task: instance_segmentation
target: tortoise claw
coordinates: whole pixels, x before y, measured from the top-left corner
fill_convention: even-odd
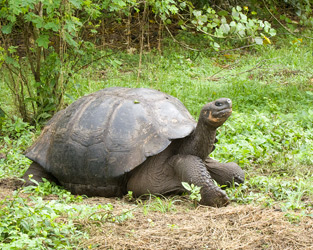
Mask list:
[[[230,202],[229,198],[228,197],[225,192],[220,188],[216,186],[209,188],[202,188],[201,192],[201,196],[202,198],[200,202],[200,204],[208,206],[216,207],[220,207],[227,206]],[[214,186],[213,182],[212,183]]]

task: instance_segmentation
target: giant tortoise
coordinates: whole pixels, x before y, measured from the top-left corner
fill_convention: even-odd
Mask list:
[[[216,129],[224,123],[231,114],[232,110],[232,103],[230,99],[222,98],[204,105],[200,113],[198,123],[194,120],[185,107],[178,99],[156,90],[143,88],[130,88],[114,87],[101,90],[79,99],[52,117],[35,143],[27,150],[25,156],[34,161],[23,176],[27,183],[31,183],[28,177],[31,173],[34,179],[41,182],[43,178],[57,182],[75,194],[84,194],[88,196],[122,196],[131,190],[136,197],[145,194],[167,194],[174,193],[178,194],[187,191],[182,187],[182,182],[188,182],[201,187],[201,204],[213,206],[223,206],[229,204],[229,199],[224,191],[214,183],[213,178],[220,184],[226,184],[235,181],[241,183],[244,179],[244,173],[236,163],[220,163],[208,157],[214,148],[216,137]]]

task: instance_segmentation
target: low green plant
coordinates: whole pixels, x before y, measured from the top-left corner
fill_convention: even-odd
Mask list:
[[[22,198],[19,192],[15,191],[11,197],[7,197],[0,201],[0,248],[5,250],[12,249],[76,249],[82,239],[89,238],[83,227],[85,221],[88,221],[88,224],[92,223],[99,224],[107,222],[116,223],[120,223],[132,217],[131,211],[126,211],[119,215],[113,215],[113,206],[110,204],[99,205],[95,206],[79,204],[68,204],[63,202],[63,200],[56,200],[46,201],[37,196],[30,196],[27,198]]]
[[[189,192],[189,199],[194,202],[193,203],[195,207],[197,206],[201,199],[201,195],[200,193],[201,187],[199,187],[195,185],[192,183],[190,184],[186,182],[182,182],[182,186]]]
[[[87,237],[86,234],[78,230],[74,224],[74,218],[70,215],[75,210],[63,207],[59,203],[53,202],[44,202],[41,197],[37,197],[31,196],[29,200],[18,196],[17,192],[12,197],[1,200],[0,205],[2,208],[0,212],[1,223],[0,230],[0,249],[44,249],[45,247],[53,249],[71,249],[71,245],[76,243],[83,237]],[[60,218],[66,215],[69,220],[65,221]]]
[[[132,191],[128,191],[127,196],[126,194],[126,199],[130,202],[132,202],[136,200],[137,199],[133,196],[133,192]]]
[[[145,195],[140,197],[136,200],[137,204],[143,208],[143,212],[146,216],[150,211],[155,211],[163,213],[174,211],[176,211],[175,205],[174,204],[178,201],[175,196],[173,197],[168,197],[170,198],[160,195],[156,195],[148,194],[150,195]]]
[[[29,176],[30,180],[34,182],[34,185],[29,186],[25,187],[22,188],[21,192],[33,195],[42,197],[50,195],[56,195],[58,196],[61,201],[62,199],[65,203],[76,202],[80,202],[82,201],[84,197],[82,196],[77,195],[73,195],[68,191],[62,187],[55,184],[55,183],[47,181],[46,179],[43,179],[43,182],[38,183],[38,182],[32,179],[31,180],[32,176]]]
[[[34,127],[25,122],[23,122],[21,118],[14,117],[13,121],[7,117],[4,121],[0,133],[0,153],[4,155],[4,157],[0,159],[0,178],[17,176],[21,176],[22,174],[29,165],[31,161],[23,155],[24,150],[32,143],[34,135],[33,131]]]
[[[284,177],[264,176],[255,176],[250,178],[243,184],[241,184],[237,187],[226,189],[226,191],[231,200],[244,204],[256,203],[268,207],[278,207],[285,212],[293,210],[300,210],[307,214],[311,214],[310,209],[312,205],[313,192],[313,188],[311,187],[312,177],[298,178],[295,180]]]
[[[312,158],[306,152],[312,148],[312,134],[313,130],[309,128],[304,129],[297,121],[298,114],[279,115],[275,115],[265,112],[260,113],[255,110],[254,114],[242,114],[234,113],[230,122],[226,125],[227,129],[220,132],[219,137],[223,137],[223,141],[216,148],[211,156],[224,160],[237,162],[242,166],[246,166],[271,165],[270,170],[277,173],[281,173],[285,170],[291,172],[296,173],[298,168],[300,170],[299,174],[305,174],[304,169],[300,169],[298,165],[308,165],[312,163]]]

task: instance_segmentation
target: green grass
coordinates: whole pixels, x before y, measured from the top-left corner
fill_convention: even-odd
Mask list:
[[[170,48],[164,48],[162,55],[154,51],[143,55],[140,78],[137,77],[139,56],[120,52],[111,57],[109,61],[101,62],[73,76],[66,94],[65,102],[69,103],[82,96],[100,89],[113,86],[146,87],[157,89],[175,96],[181,100],[196,119],[203,104],[220,97],[230,97],[233,101],[233,115],[218,132],[219,143],[211,156],[223,162],[235,161],[246,171],[247,181],[240,186],[227,189],[228,196],[239,204],[253,204],[283,210],[292,221],[294,210],[304,216],[312,216],[313,196],[312,179],[313,165],[313,55],[313,41],[304,39],[300,44],[293,44],[294,37],[277,37],[273,45],[253,47],[249,50],[232,51],[218,54],[203,50],[200,54],[179,48],[176,44],[170,43]],[[0,152],[7,157],[0,159],[0,178],[12,176],[21,176],[30,162],[22,154],[36,136],[39,131],[18,119],[13,123],[7,121],[3,126],[0,141]],[[72,197],[59,190],[38,188],[32,195],[39,204],[30,216],[39,216],[47,229],[46,234],[58,235],[50,231],[59,226],[66,231],[59,234],[59,238],[48,238],[57,241],[48,243],[64,249],[71,243],[61,240],[61,235],[75,234],[78,238],[85,236],[80,229],[73,228],[71,216],[65,214],[69,220],[57,225],[46,223],[46,211],[54,212],[57,216],[79,208],[64,202]],[[175,210],[174,200],[157,198],[141,203],[145,213],[156,211],[168,212]],[[2,201],[2,206],[9,206],[7,214],[21,213],[24,217],[30,214],[25,200],[16,196],[16,204],[8,200]],[[12,102],[4,83],[0,81],[1,93],[1,100],[6,97],[7,103],[1,102],[1,108],[12,111]],[[54,205],[39,199],[44,192],[62,194]],[[43,235],[26,232],[22,235],[1,239],[1,246],[7,242],[15,243],[14,237],[39,237]],[[13,223],[13,218],[4,220],[12,227],[23,227],[22,219]],[[57,203],[66,204],[62,209],[55,210]],[[1,236],[9,234],[0,232]]]

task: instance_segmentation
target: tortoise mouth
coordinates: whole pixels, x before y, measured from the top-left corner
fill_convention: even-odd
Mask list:
[[[232,108],[225,108],[225,109],[217,111],[212,114],[213,117],[218,118],[228,118],[232,113]]]

